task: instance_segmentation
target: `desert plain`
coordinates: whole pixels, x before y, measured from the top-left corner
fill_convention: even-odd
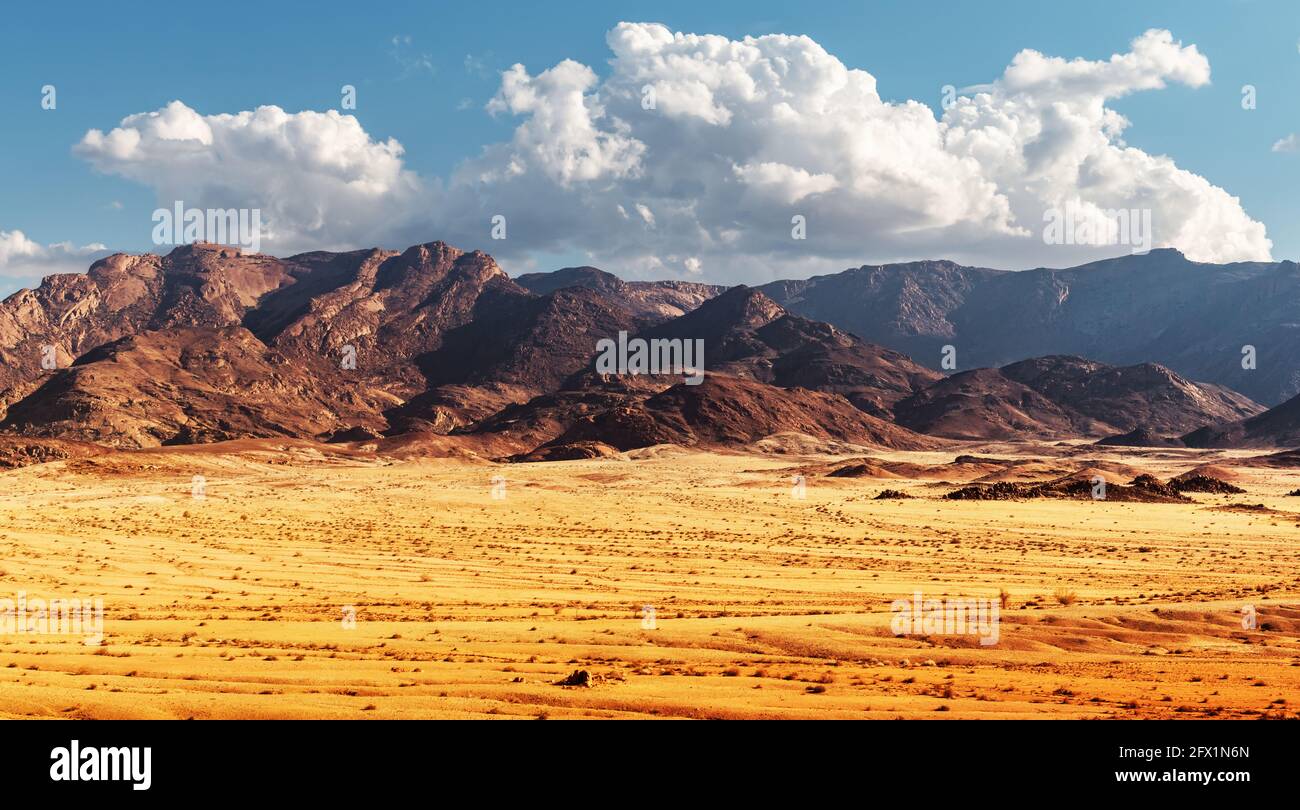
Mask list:
[[[797,437],[779,437],[745,453],[663,446],[587,460],[500,465],[466,453],[442,458],[385,455],[374,447],[271,439],[120,452],[21,467],[0,473],[0,597],[103,599],[103,639],[95,645],[74,634],[0,634],[0,718],[1295,718],[1300,712],[1300,501],[1300,469],[1251,466],[1255,452],[1093,447],[1079,444],[998,444],[943,451],[905,452],[805,446]],[[1164,479],[1195,469],[1213,470],[1245,494],[1193,494],[1185,504],[1092,499],[946,500],[941,496],[968,482],[1098,475],[1119,484],[1144,471]],[[1003,605],[996,645],[969,634],[895,634],[890,604],[919,592],[927,598],[991,598]],[[861,465],[853,475],[829,475],[852,462]],[[913,497],[877,499],[888,488]]]

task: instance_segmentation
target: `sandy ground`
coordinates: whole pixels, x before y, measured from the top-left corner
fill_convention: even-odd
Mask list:
[[[798,499],[790,472],[826,459],[698,453],[663,447],[625,459],[509,465],[460,460],[389,461],[328,455],[270,444],[125,454],[24,468],[0,475],[0,597],[104,599],[103,643],[90,647],[80,635],[0,633],[0,716],[73,718],[366,717],[956,718],[961,717],[1296,717],[1300,696],[1300,498],[1284,495],[1300,485],[1300,471],[1232,469],[1247,495],[1195,495],[1196,504],[1127,504],[1092,501],[949,502],[937,498],[954,486],[927,478],[831,478],[811,473]],[[964,596],[1002,601],[998,642],[985,646],[972,634],[894,635],[890,602],[920,591],[927,600]],[[1106,458],[1167,477],[1208,459],[1231,469],[1232,457],[1114,450]],[[952,461],[953,452],[875,454],[928,465]],[[579,668],[594,676],[589,687],[556,685]],[[908,491],[912,500],[873,500],[884,487]],[[1242,629],[1245,605],[1256,610],[1256,629]],[[193,475],[204,476],[203,498],[194,497]]]

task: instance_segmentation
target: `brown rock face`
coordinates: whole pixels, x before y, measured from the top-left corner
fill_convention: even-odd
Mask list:
[[[291,437],[346,442],[441,434],[439,441],[410,440],[402,446],[472,447],[521,459],[574,458],[659,444],[744,445],[778,434],[799,434],[821,441],[899,448],[933,447],[936,441],[918,433],[976,439],[1040,435],[1107,435],[1141,427],[1167,435],[1257,414],[1261,406],[1223,388],[1190,382],[1157,365],[1117,368],[1072,357],[1050,357],[948,377],[833,326],[792,314],[761,290],[674,282],[627,282],[591,267],[509,278],[489,255],[433,241],[400,251],[313,252],[280,259],[216,245],[188,244],[164,256],[110,255],[81,275],[57,275],[0,303],[0,432],[29,439],[140,447],[256,437]],[[597,344],[622,334],[649,341],[703,341],[705,376],[701,385],[686,384],[681,374],[596,373]],[[924,263],[910,268],[899,291],[907,300],[894,319],[916,316],[943,332],[941,309],[925,303],[911,277],[939,273],[957,287],[973,289],[990,271],[972,272],[943,263]],[[868,273],[875,286],[893,284],[887,271]]]
[[[0,305],[0,402],[8,407],[4,428],[33,435],[62,435],[129,447],[250,436],[315,436],[355,427],[387,429],[383,413],[428,388],[419,360],[439,347],[445,333],[471,322],[479,296],[497,288],[528,298],[485,253],[467,253],[437,242],[396,253],[376,250],[337,254],[315,253],[282,259],[243,255],[235,248],[198,244],[179,247],[166,257],[113,255],[95,264],[86,275],[51,276],[35,291],[20,291]]]
[[[280,259],[202,243],[178,247],[166,256],[115,254],[96,263],[87,273],[50,276],[37,289],[17,292],[0,305],[0,407],[4,431],[36,437],[65,437],[120,446],[145,446],[263,436],[340,437],[419,430],[446,433],[561,387],[561,381],[586,367],[600,338],[642,329],[683,313],[721,289],[678,282],[624,282],[599,271],[533,275],[539,294],[511,281],[490,256],[434,242],[397,252],[374,249],[341,253],[311,253]]]
[[[0,406],[8,406],[30,393],[52,370],[69,366],[74,359],[105,343],[150,330],[190,326],[216,328],[239,324],[247,309],[271,291],[293,281],[287,270],[292,264],[265,256],[243,256],[234,248],[196,244],[178,248],[166,257],[117,254],[96,262],[85,275],[67,274],[47,277],[36,290],[19,290],[0,305]]]
[[[622,450],[667,443],[686,445],[747,445],[777,433],[796,432],[819,438],[899,449],[929,449],[940,443],[863,412],[838,395],[800,389],[785,389],[739,378],[709,375],[700,386],[682,383],[641,402],[622,404],[576,420],[553,444],[564,445],[586,441],[600,441]]]
[[[917,431],[947,438],[978,440],[1084,435],[1105,432],[1105,427],[1060,405],[1029,387],[1008,378],[996,369],[981,369],[955,374],[896,404],[895,412],[898,423]]]
[[[566,287],[584,287],[607,293],[622,301],[629,309],[640,316],[658,320],[682,315],[693,310],[705,301],[723,292],[726,288],[722,286],[679,281],[624,281],[616,276],[593,267],[564,268],[550,273],[532,273],[519,276],[515,280],[519,285],[541,296]]]
[[[1044,268],[1014,272],[962,266],[943,261],[867,266],[805,280],[777,281],[759,288],[792,313],[832,324],[872,342],[901,351],[927,365],[938,368],[943,345],[956,345],[961,370],[1001,366],[1028,358],[1052,355],[1083,356],[1117,366],[1156,362],[1184,377],[1228,387],[1271,406],[1300,392],[1300,267],[1295,262],[1212,264],[1192,262],[1171,248],[1063,269]],[[1241,350],[1248,345],[1258,349],[1257,364],[1244,368]]]
[[[1300,395],[1262,413],[1248,418],[1217,425],[1207,426],[1182,436],[1182,440],[1188,447],[1205,448],[1267,448],[1274,447],[1293,448],[1300,447]]]
[[[798,387],[843,395],[861,410],[886,419],[893,404],[942,378],[940,374],[917,364],[902,354],[863,341],[830,325],[791,315],[757,289],[738,286],[712,299],[691,312],[646,331],[644,338],[703,338],[707,368],[712,372],[750,379],[786,388]]]
[[[890,404],[940,377],[897,353],[869,344],[832,327],[789,315],[761,292],[741,286],[711,298],[692,311],[632,334],[635,341],[703,341],[706,376],[701,385],[688,384],[680,374],[598,374],[594,364],[565,380],[558,391],[500,412],[472,429],[484,432],[513,432],[550,447],[566,447],[594,441],[625,450],[666,443],[707,446],[748,444],[778,433],[798,433],[818,439],[895,448],[934,447],[934,441],[885,421]]]
[[[1190,381],[1162,366],[1150,363],[1124,367],[1115,367],[1077,357],[1053,356],[1023,361],[1001,368],[1004,375],[1028,386],[1063,405],[1122,431],[1143,429],[1164,435],[1178,435],[1199,426],[1234,421],[1261,413],[1265,407],[1242,395],[1218,385]]]
[[[1221,423],[1262,412],[1263,406],[1220,386],[1189,381],[1158,365],[1148,364],[1120,368],[1076,357],[1054,356],[1027,360],[998,369],[981,369],[955,374],[894,405],[897,422],[914,430],[943,437],[967,439],[1010,439],[1020,437],[1059,438],[1077,436],[1099,437],[1126,434],[1107,443],[1124,443],[1128,434],[1139,430],[1148,435],[1178,435],[1196,426]],[[1137,433],[1131,441],[1142,441]]]
[[[103,444],[138,447],[218,441],[243,437],[321,436],[347,425],[382,425],[371,402],[345,381],[343,372],[322,362],[295,361],[265,346],[247,329],[233,326],[220,328],[184,327],[149,331],[101,346],[79,359],[75,366],[58,372],[10,409],[5,425],[27,436],[74,437]]]

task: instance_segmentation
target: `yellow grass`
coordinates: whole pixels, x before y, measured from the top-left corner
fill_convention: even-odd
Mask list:
[[[269,442],[231,448],[155,451],[25,468],[0,475],[0,597],[104,598],[105,643],[87,647],[78,636],[0,634],[0,717],[481,717],[844,718],[1296,716],[1300,693],[1300,499],[1283,495],[1300,484],[1299,473],[1241,469],[1240,496],[1196,495],[1197,504],[1125,504],[1081,501],[947,502],[936,498],[951,487],[928,480],[807,478],[805,500],[791,496],[791,470],[808,459],[659,450],[624,459],[505,466],[462,460],[389,461],[322,456],[301,445]],[[894,636],[890,602],[919,590],[928,598],[1006,596],[998,644],[985,647],[973,636]],[[1112,450],[1112,458],[1166,476],[1205,460],[1192,455],[1158,462]],[[555,685],[578,668],[597,676],[591,688]],[[888,458],[926,463],[951,460],[954,454],[892,454]],[[913,500],[872,501],[885,487],[911,492]],[[1261,629],[1242,630],[1241,609],[1253,604]],[[191,497],[191,475],[206,477],[206,498]],[[505,498],[491,497],[494,475],[506,477]],[[656,629],[642,627],[645,605],[654,607]],[[1272,509],[1222,511],[1230,502]]]

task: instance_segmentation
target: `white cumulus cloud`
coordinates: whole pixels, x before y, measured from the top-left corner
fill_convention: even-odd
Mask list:
[[[83,246],[76,246],[67,242],[44,244],[34,241],[18,230],[0,230],[0,278],[30,285],[38,283],[42,276],[59,273],[84,272],[93,261],[108,252],[105,245],[96,243]]]
[[[403,166],[401,144],[371,138],[353,116],[263,108],[231,115],[202,115],[177,101],[155,112],[129,116],[108,133],[89,131],[76,150],[100,169],[152,186],[161,201],[181,200],[202,207],[261,207],[272,231],[262,240],[272,251],[402,244],[441,238],[521,263],[536,255],[586,254],[591,262],[626,275],[695,275],[707,267],[710,280],[751,283],[877,261],[942,257],[1000,267],[1063,266],[1122,252],[1125,248],[1046,245],[1042,237],[1045,210],[1150,209],[1154,247],[1173,246],[1205,262],[1269,258],[1271,247],[1263,225],[1247,215],[1236,197],[1164,156],[1149,154],[1124,142],[1129,122],[1107,104],[1114,99],[1176,83],[1195,88],[1210,82],[1209,60],[1165,30],[1148,30],[1108,60],[1066,59],[1025,50],[1000,75],[973,87],[939,116],[919,101],[885,102],[871,73],[847,66],[807,36],[771,35],[741,39],[677,32],[657,24],[620,23],[605,38],[613,57],[603,75],[571,59],[535,73],[518,64],[505,71],[487,112],[518,120],[511,139],[488,145],[444,179],[418,177]],[[508,219],[508,240],[489,241],[490,221],[498,213]],[[805,217],[807,239],[792,239],[792,216]]]
[[[681,253],[696,256],[721,281],[757,281],[869,261],[942,256],[995,266],[1069,265],[1123,252],[1123,247],[1044,245],[1043,212],[1073,206],[1086,210],[1150,209],[1154,246],[1176,246],[1195,260],[1268,259],[1272,247],[1262,224],[1248,217],[1237,198],[1164,156],[1147,154],[1122,140],[1129,123],[1107,101],[1176,83],[1198,88],[1210,82],[1210,64],[1194,45],[1179,43],[1169,31],[1149,30],[1107,60],[1062,59],[1027,50],[1017,55],[1001,76],[961,98],[938,118],[924,103],[883,101],[869,72],[848,67],[808,37],[777,35],[740,39],[675,32],[661,25],[623,23],[609,32],[610,74],[601,81],[586,67],[568,61],[533,77],[519,64],[506,73],[492,109],[521,117],[513,142],[495,145],[461,166],[445,186],[444,222],[452,234],[474,234],[477,224],[455,212],[498,211],[519,224],[508,245],[490,246],[498,253],[581,250],[611,269],[647,273],[670,271]],[[654,211],[655,229],[628,228],[620,211],[631,200]],[[790,221],[798,213],[807,221],[807,240],[791,239]]]
[[[160,206],[169,209],[179,200],[188,207],[261,209],[264,229],[262,243],[282,252],[369,246],[404,237],[412,221],[424,215],[422,203],[428,196],[419,177],[403,167],[403,148],[396,140],[373,141],[354,116],[333,111],[288,113],[272,105],[234,114],[203,115],[175,100],[160,110],[128,116],[112,131],[89,130],[73,150],[100,171],[130,178],[154,189]],[[152,222],[144,222],[141,229],[152,229]]]

